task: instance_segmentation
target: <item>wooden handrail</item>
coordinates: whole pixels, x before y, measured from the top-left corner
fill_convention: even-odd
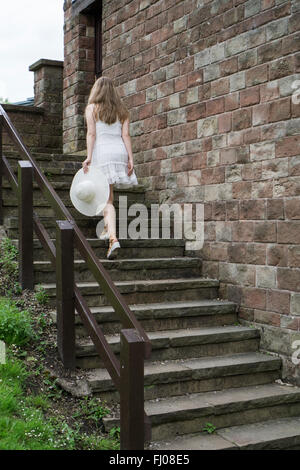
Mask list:
[[[11,168],[7,159],[2,153],[2,126],[6,130],[9,136],[13,141],[21,155],[31,162],[34,177],[42,193],[47,200],[59,219],[67,220],[73,231],[74,239],[74,245],[79,251],[96,280],[118,316],[123,328],[134,331],[140,340],[144,358],[148,359],[151,354],[151,343],[144,329],[137,320],[107,272],[89,244],[70,213],[34,160],[1,104],[0,107],[0,162],[3,173],[11,184],[13,190],[18,196],[19,190],[19,184]],[[116,357],[86,302],[74,280],[74,305],[81,317],[84,324],[116,387],[121,395],[121,369],[120,362]],[[56,267],[56,248],[48,233],[37,214],[32,209],[33,227],[42,245],[49,255],[52,265]],[[144,412],[145,440],[149,440],[151,435],[151,425],[148,416]],[[0,194],[2,186],[0,173]],[[125,386],[125,395],[128,396],[128,391]],[[133,377],[136,372],[130,371]]]
[[[29,152],[7,114],[0,104],[0,113],[3,117],[3,124],[9,135],[15,143],[19,150],[32,164],[34,171],[34,177],[42,192],[45,197],[58,217],[67,220],[73,225],[75,238],[75,245],[85,260],[89,268],[102,289],[104,294],[110,302],[116,313],[119,317],[122,324],[125,328],[132,328],[136,329],[144,340],[145,344],[145,358],[149,358],[151,353],[151,343],[144,329],[139,323],[125,301],[123,296],[119,292],[108,273],[100,262],[70,213],[64,204],[39,168],[36,162]],[[9,166],[6,165],[6,173],[9,172]],[[13,181],[13,174],[11,171],[10,180]]]

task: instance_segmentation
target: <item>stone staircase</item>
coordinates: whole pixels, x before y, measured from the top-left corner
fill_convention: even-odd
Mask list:
[[[95,228],[99,218],[86,217],[78,213],[69,200],[69,191],[72,178],[81,164],[74,161],[74,155],[34,155],[34,157],[69,210],[133,311],[150,336],[153,349],[151,359],[145,362],[145,408],[152,421],[152,442],[148,444],[150,449],[215,449],[300,449],[300,389],[281,382],[281,358],[259,351],[260,334],[258,329],[238,324],[236,304],[218,298],[219,281],[202,277],[201,259],[185,255],[185,241],[175,239],[165,240],[158,239],[120,240],[122,248],[118,259],[111,261],[106,260],[107,244],[96,238]],[[108,402],[118,401],[119,396],[79,317],[76,312],[76,361],[82,378],[80,385],[86,393],[101,397]],[[94,280],[80,254],[75,250],[75,277],[78,285],[114,352],[119,355],[119,334],[121,326],[98,285]],[[55,299],[55,272],[37,238],[34,242],[34,263],[35,283],[43,286],[49,295],[53,321],[56,322]],[[8,236],[18,245],[17,214],[17,201],[8,183],[4,179],[4,227]],[[55,234],[55,215],[35,184],[34,193],[34,207],[54,240]],[[145,201],[144,187],[138,187],[115,191],[116,207],[120,195],[128,196],[128,203]],[[104,420],[107,430],[119,424],[117,407],[116,412]],[[216,429],[210,434],[202,431],[209,428],[208,422]],[[11,165],[16,169],[16,156],[10,156]],[[61,384],[68,389],[67,380],[61,380]]]

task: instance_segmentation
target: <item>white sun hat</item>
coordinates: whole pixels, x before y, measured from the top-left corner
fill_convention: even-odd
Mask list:
[[[106,205],[109,198],[109,184],[107,178],[99,168],[94,166],[89,166],[88,171],[84,174],[83,168],[79,169],[73,178],[70,189],[70,199],[77,210],[83,214],[89,216],[93,216],[100,215],[100,213]]]

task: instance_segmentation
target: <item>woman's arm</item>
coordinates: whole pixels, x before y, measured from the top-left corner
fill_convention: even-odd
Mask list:
[[[82,163],[84,172],[85,174],[88,170],[88,164],[89,166],[92,160],[92,154],[96,137],[96,126],[93,114],[93,104],[91,104],[87,106],[85,116],[86,116],[87,128],[86,143],[87,141],[87,156],[86,160]]]
[[[132,175],[133,169],[133,155],[132,150],[131,139],[129,129],[129,118],[127,118],[124,122],[122,126],[122,137],[126,148],[128,153],[128,176]]]

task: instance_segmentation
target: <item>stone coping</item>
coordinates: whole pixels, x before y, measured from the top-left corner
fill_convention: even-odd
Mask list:
[[[36,71],[45,66],[50,67],[59,67],[63,68],[64,64],[64,61],[53,60],[47,59],[42,59],[44,58],[40,59],[31,65],[29,67],[29,71]]]
[[[45,112],[44,108],[36,106],[19,105],[9,104],[2,104],[3,108],[8,112],[23,112],[39,114],[44,114]]]

